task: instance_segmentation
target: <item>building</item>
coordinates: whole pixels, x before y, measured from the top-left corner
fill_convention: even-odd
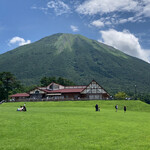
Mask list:
[[[26,99],[30,97],[31,96],[27,93],[18,93],[10,96],[12,101],[13,101],[16,100],[14,101],[21,99]]]
[[[49,84],[47,87],[38,87],[33,90],[29,92],[30,98],[30,99],[41,100],[43,99],[48,100],[73,100],[88,99],[93,100],[98,99],[96,100],[103,99],[109,99],[110,97],[110,96],[107,91],[103,88],[94,80],[88,85],[86,86],[65,86],[54,83]]]

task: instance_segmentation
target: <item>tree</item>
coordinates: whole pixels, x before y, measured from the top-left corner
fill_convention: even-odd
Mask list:
[[[44,77],[39,81],[41,82],[41,86],[47,86],[51,83],[54,82],[58,84],[60,84],[66,86],[75,85],[73,82],[67,79],[60,77],[59,78],[53,77]]]
[[[126,99],[128,97],[126,93],[124,92],[119,92],[115,94],[115,99],[122,100]]]
[[[47,77],[43,77],[40,81],[41,85],[43,86],[47,86],[49,83],[49,79]]]
[[[55,82],[56,83],[57,82],[56,77],[43,77],[40,81],[42,86],[48,86],[51,82]]]
[[[57,79],[57,83],[62,85],[67,86],[75,85],[73,82],[67,79],[60,77]]]
[[[140,100],[149,104],[150,104],[150,94],[148,92],[147,94],[145,93],[141,94],[138,94],[138,99],[140,99]]]
[[[0,96],[1,94],[0,100],[5,99],[8,101],[8,97],[10,93],[11,95],[13,92],[13,91],[21,89],[22,87],[19,81],[17,81],[15,77],[12,73],[8,72],[3,72],[1,73],[0,74]]]

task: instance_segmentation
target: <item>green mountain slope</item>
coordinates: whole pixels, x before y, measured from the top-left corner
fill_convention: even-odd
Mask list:
[[[15,74],[23,83],[28,84],[35,84],[39,83],[41,77],[46,76],[59,76],[67,78],[73,81],[77,84],[87,85],[93,78],[102,85],[109,92],[115,92],[119,90],[126,90],[134,92],[135,88],[135,85],[137,85],[137,92],[150,92],[150,64],[136,58],[127,55],[118,50],[111,47],[85,37],[80,35],[64,34],[60,33],[50,36],[46,37],[34,43],[27,45],[19,47],[6,53],[0,55],[0,72],[5,71],[9,71]]]

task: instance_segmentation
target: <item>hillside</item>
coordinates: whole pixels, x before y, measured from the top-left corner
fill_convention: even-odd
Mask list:
[[[28,85],[34,84],[38,84],[41,77],[48,76],[59,76],[67,78],[73,81],[77,84],[81,85],[87,85],[93,78],[109,92],[115,92],[119,90],[134,91],[137,84],[137,92],[150,92],[150,64],[136,58],[127,55],[118,50],[111,47],[85,37],[80,35],[64,34],[61,33],[50,36],[46,37],[34,43],[27,45],[19,47],[6,53],[0,55],[0,72],[5,71],[9,71],[16,75],[19,80]]]

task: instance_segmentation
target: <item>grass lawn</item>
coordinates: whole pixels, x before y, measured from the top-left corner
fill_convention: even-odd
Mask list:
[[[0,105],[0,150],[150,150],[150,105],[144,103],[139,101],[73,101],[67,102],[26,102],[27,112],[20,112],[16,111],[19,106],[25,104],[21,102],[19,103],[4,103]],[[94,107],[97,102],[101,108],[101,112],[96,112]],[[127,107],[127,112],[124,114],[123,107],[125,104]],[[118,112],[115,112],[115,105],[118,104],[119,108]]]

